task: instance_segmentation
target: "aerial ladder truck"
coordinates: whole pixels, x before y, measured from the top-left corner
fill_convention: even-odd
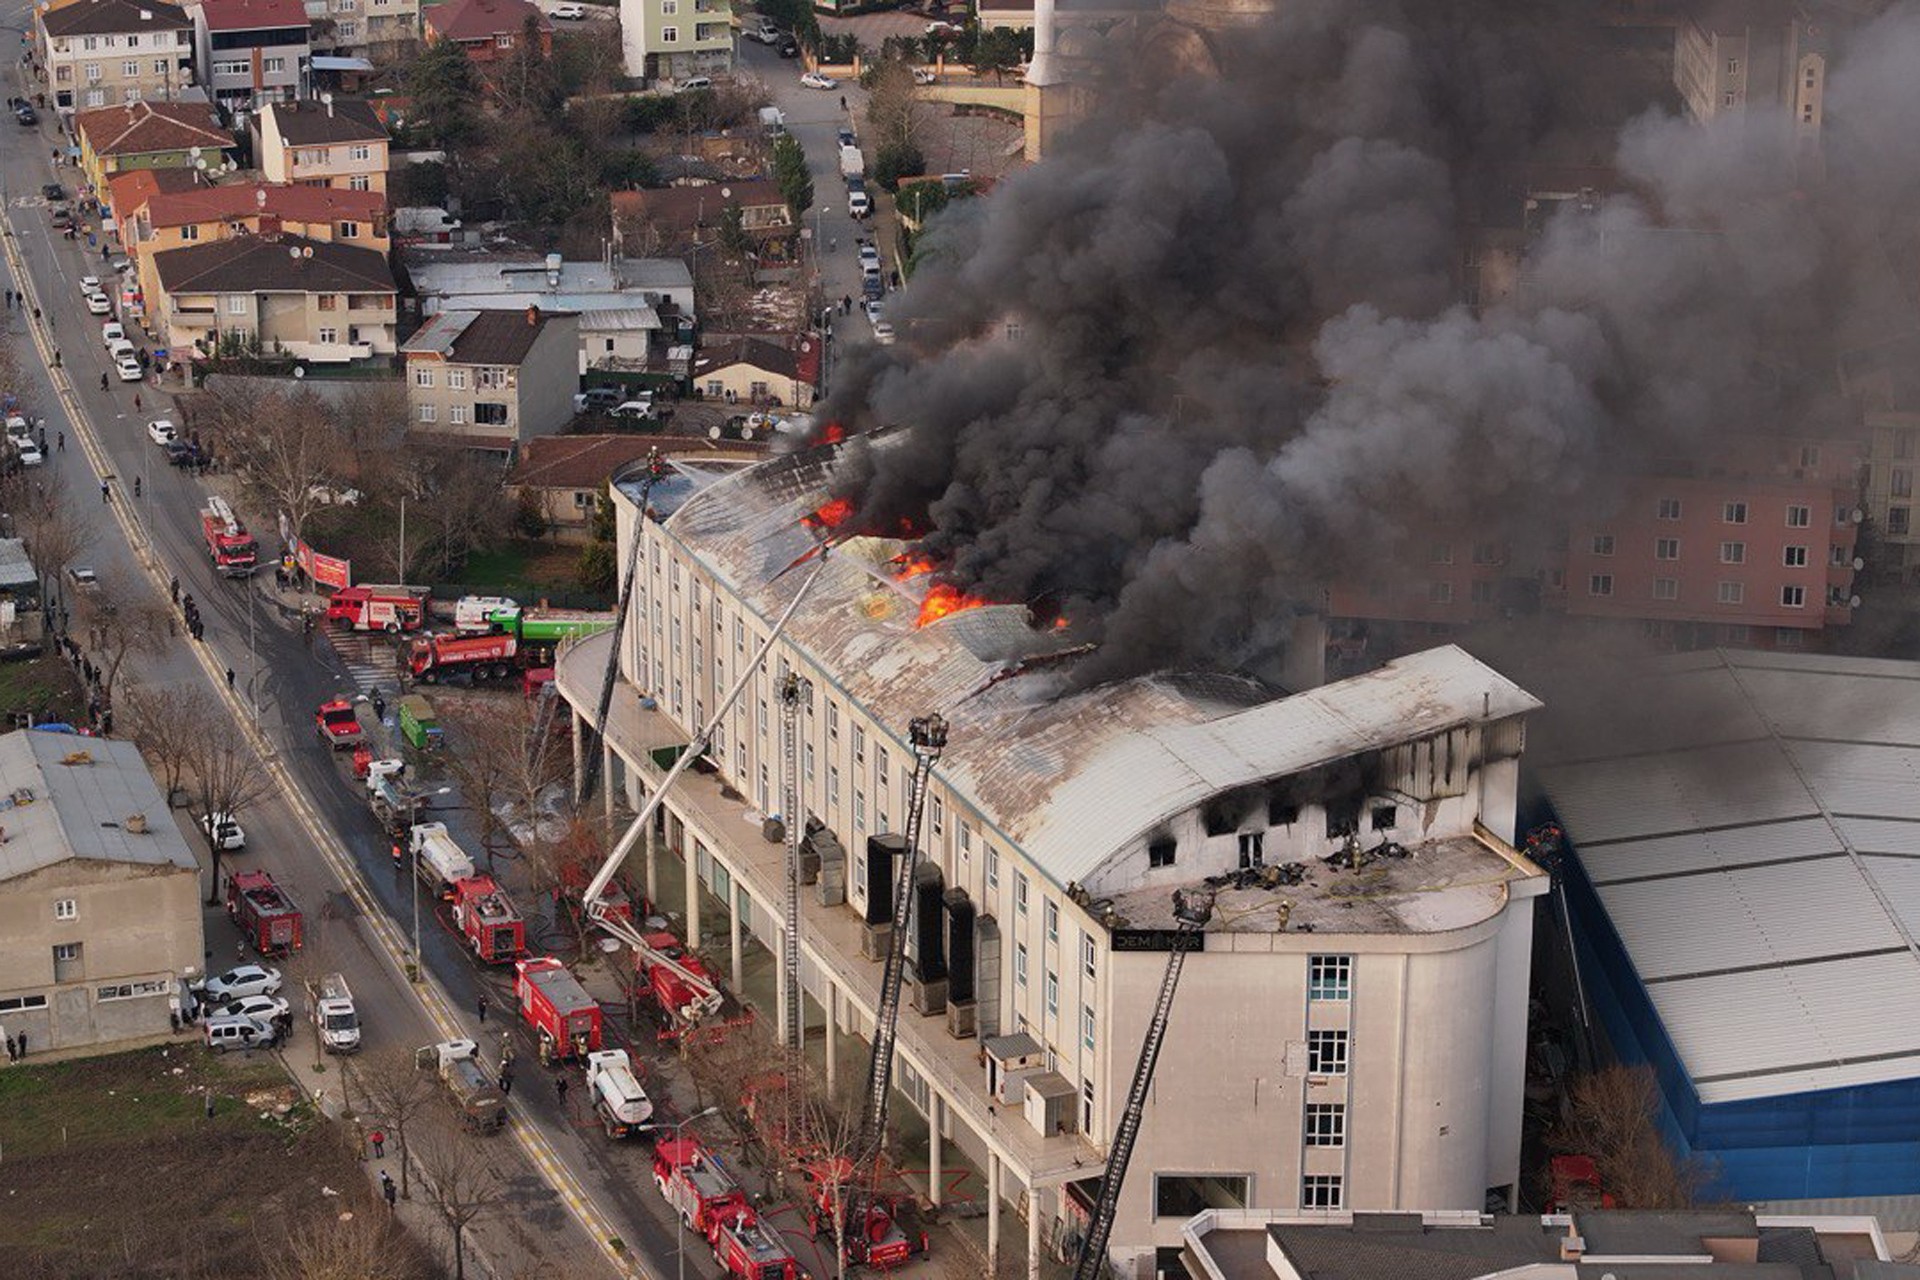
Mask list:
[[[1176,890],[1173,895],[1176,934],[1119,1122],[1116,1127],[1098,1197],[1090,1215],[1088,1231],[1075,1268],[1074,1280],[1104,1280],[1107,1269],[1107,1249],[1126,1175],[1143,1121],[1143,1116],[1188,951],[1202,949],[1202,933],[1213,909],[1212,891],[1187,892]]]

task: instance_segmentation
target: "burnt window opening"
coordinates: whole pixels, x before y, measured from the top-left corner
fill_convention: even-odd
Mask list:
[[[1238,837],[1239,855],[1239,867],[1244,870],[1263,865],[1264,857],[1264,832],[1241,832]]]
[[[1207,837],[1217,837],[1233,833],[1237,825],[1236,819],[1225,805],[1216,804],[1205,807],[1202,814],[1203,825]]]
[[[1361,806],[1361,796],[1355,795],[1329,800],[1326,805],[1326,834],[1329,839],[1343,838],[1357,833]]]
[[[1377,832],[1390,830],[1395,827],[1397,819],[1397,805],[1377,805],[1372,808],[1370,817],[1372,830]]]
[[[1173,866],[1176,860],[1177,842],[1171,838],[1163,837],[1150,841],[1148,847],[1149,868],[1160,868]]]
[[[1299,819],[1299,808],[1298,804],[1271,797],[1268,802],[1268,826],[1291,826]]]

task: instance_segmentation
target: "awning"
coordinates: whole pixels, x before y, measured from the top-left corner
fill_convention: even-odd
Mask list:
[[[370,60],[364,58],[315,55],[310,60],[310,69],[316,71],[355,72],[370,73],[375,69]]]

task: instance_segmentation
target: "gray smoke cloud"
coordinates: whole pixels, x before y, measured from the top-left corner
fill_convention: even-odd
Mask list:
[[[909,427],[897,448],[849,446],[836,483],[875,528],[930,516],[926,545],[946,579],[978,595],[1057,608],[1101,648],[1082,670],[1093,681],[1169,665],[1242,666],[1270,660],[1293,614],[1318,607],[1329,582],[1384,575],[1442,529],[1522,541],[1620,469],[1727,431],[1789,428],[1830,395],[1836,343],[1888,324],[1886,252],[1920,193],[1920,9],[1902,3],[1859,32],[1831,65],[1824,173],[1794,163],[1785,119],[1703,128],[1653,104],[1618,132],[1616,164],[1630,192],[1553,219],[1526,249],[1521,286],[1509,300],[1475,310],[1459,304],[1462,226],[1502,198],[1501,175],[1578,111],[1560,96],[1568,59],[1590,57],[1575,15],[1519,4],[1441,5],[1289,0],[1262,30],[1246,34],[1222,77],[1132,82],[1048,160],[942,215],[925,265],[889,309],[910,342],[848,363],[820,418],[854,428]],[[1108,78],[1123,83],[1139,69],[1120,55]]]

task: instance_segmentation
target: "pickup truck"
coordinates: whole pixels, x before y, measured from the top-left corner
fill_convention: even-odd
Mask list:
[[[457,1039],[426,1046],[416,1051],[416,1068],[433,1068],[447,1088],[466,1125],[477,1132],[492,1133],[503,1127],[506,1119],[506,1097],[496,1084],[480,1058],[477,1044],[473,1040]]]

